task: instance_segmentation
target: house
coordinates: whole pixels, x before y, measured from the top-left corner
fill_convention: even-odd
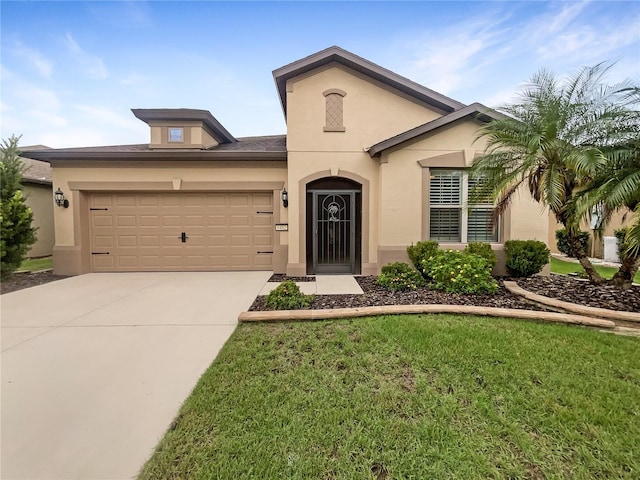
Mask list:
[[[408,260],[405,247],[422,239],[434,239],[451,248],[461,249],[471,240],[490,242],[500,261],[496,273],[504,273],[503,244],[508,239],[536,239],[546,242],[549,234],[549,216],[525,193],[517,197],[499,222],[491,222],[491,205],[468,205],[469,178],[466,171],[485,146],[475,138],[479,127],[498,115],[479,103],[466,105],[416,83],[356,55],[334,46],[274,70],[273,76],[287,126],[286,135],[236,138],[208,111],[191,109],[133,109],[133,114],[151,128],[149,144],[57,149],[27,152],[30,157],[52,163],[54,188],[60,188],[70,207],[55,207],[54,267],[57,274],[78,274],[87,272],[201,270],[270,270],[291,275],[334,273],[376,274],[389,261]]]
[[[32,226],[37,228],[37,240],[27,253],[27,258],[35,258],[51,256],[54,244],[54,231],[52,179],[51,166],[47,162],[26,158],[21,158],[25,168],[23,175],[22,189],[26,199],[26,203],[31,209],[33,213],[33,219]],[[40,145],[21,147],[21,152],[48,149],[48,147]]]

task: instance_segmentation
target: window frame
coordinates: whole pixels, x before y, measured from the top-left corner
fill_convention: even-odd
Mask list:
[[[460,168],[434,167],[429,168],[427,204],[429,221],[427,225],[427,238],[430,240],[435,240],[440,243],[461,244],[467,244],[474,241],[489,243],[500,243],[501,225],[500,217],[494,224],[494,238],[489,240],[469,240],[469,221],[471,210],[487,210],[491,211],[495,209],[492,203],[469,203],[469,170]],[[431,200],[432,192],[432,188],[431,183],[433,174],[437,172],[456,172],[460,174],[460,192],[458,204],[445,203],[439,204],[432,204]],[[458,209],[460,213],[459,217],[460,221],[459,226],[459,240],[441,240],[433,238],[431,229],[432,209]]]
[[[185,141],[185,131],[184,127],[167,127],[167,143],[184,143]],[[172,140],[172,131],[179,131],[180,133],[180,140]]]

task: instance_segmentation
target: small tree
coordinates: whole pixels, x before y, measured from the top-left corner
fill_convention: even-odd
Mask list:
[[[19,137],[13,136],[8,140],[3,140],[0,150],[0,226],[1,230],[0,243],[1,262],[0,269],[0,277],[5,280],[17,269],[24,259],[29,248],[36,240],[35,230],[32,226],[33,214],[31,210],[26,204],[21,189],[22,177],[24,170],[24,166],[20,158],[20,152],[18,146]]]

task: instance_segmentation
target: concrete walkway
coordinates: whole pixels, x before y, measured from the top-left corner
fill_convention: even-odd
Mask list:
[[[233,273],[165,273],[87,274],[1,296],[2,330],[1,456],[0,475],[1,479],[127,479],[135,476],[176,414],[181,404],[236,327],[238,314],[248,308],[271,274],[267,272],[237,272]]]
[[[363,291],[355,279],[352,275],[319,275],[314,277],[315,280],[307,282],[296,282],[302,293],[308,295],[312,294],[323,295],[358,294],[363,294]],[[280,284],[279,282],[268,282],[261,291],[259,295],[266,295]]]

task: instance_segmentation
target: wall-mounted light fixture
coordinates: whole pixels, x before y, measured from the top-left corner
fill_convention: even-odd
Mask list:
[[[287,188],[284,188],[281,195],[282,201],[284,208],[287,208],[288,206],[288,193],[286,189]]]
[[[69,207],[69,201],[65,198],[64,194],[58,186],[58,188],[54,195],[56,205],[60,207],[67,208]]]

